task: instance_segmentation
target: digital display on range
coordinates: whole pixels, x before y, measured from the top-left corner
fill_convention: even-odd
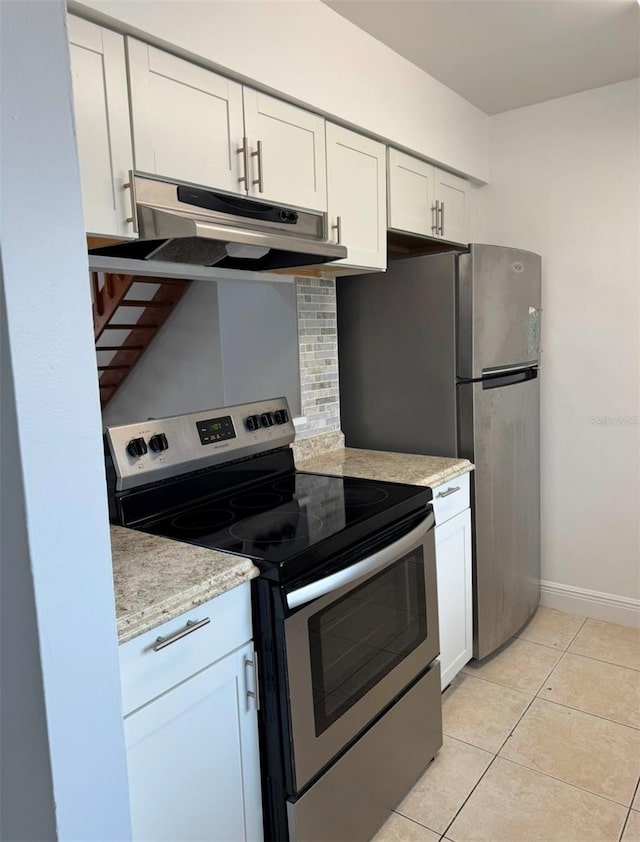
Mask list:
[[[218,442],[236,437],[231,416],[221,416],[223,417],[214,418],[196,422],[197,428],[201,443],[205,445]]]

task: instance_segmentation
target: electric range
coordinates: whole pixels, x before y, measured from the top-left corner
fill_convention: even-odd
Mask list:
[[[105,440],[110,517],[117,524],[167,538],[250,557],[262,573],[252,584],[254,635],[261,689],[260,728],[265,838],[279,840],[368,838],[407,791],[441,744],[439,651],[431,490],[395,483],[296,471],[290,446],[295,432],[285,398],[273,399],[106,429]]]

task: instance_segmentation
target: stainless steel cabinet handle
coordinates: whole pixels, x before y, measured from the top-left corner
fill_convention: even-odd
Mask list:
[[[138,229],[136,207],[136,201],[134,171],[129,170],[129,181],[123,185],[123,189],[130,189],[130,195],[132,216],[127,218],[126,217],[126,222],[132,224],[134,233],[138,233]]]
[[[459,485],[458,487],[451,487],[447,488],[447,490],[443,492],[439,492],[437,495],[437,498],[444,498],[449,496],[454,493],[455,493],[460,490],[460,489]]]
[[[237,153],[243,155],[243,168],[244,174],[238,178],[239,182],[244,184],[247,189],[249,185],[248,177],[249,169],[249,144],[248,139],[245,135],[242,140],[242,145],[237,149]]]
[[[440,235],[444,236],[444,206],[445,204],[443,200],[441,203],[440,201],[440,227],[439,231]]]
[[[187,621],[185,628],[166,638],[158,637],[153,647],[153,651],[158,651],[190,634],[200,628],[211,622],[208,617],[200,621]]]
[[[260,709],[260,705],[258,681],[257,659],[257,655],[254,651],[252,659],[245,657],[244,661],[245,673],[245,681],[246,679],[246,671],[247,667],[250,667],[253,674],[253,690],[248,689],[249,684],[247,681],[247,687],[246,694],[248,699],[254,699],[257,711]]]
[[[432,216],[432,223],[431,230],[432,228],[432,233],[437,234],[438,232],[438,219],[439,205],[439,201],[436,200],[435,204],[431,206]]]
[[[262,145],[262,140],[257,140],[257,147],[256,151],[251,153],[251,156],[257,158],[257,165],[258,175],[257,179],[253,180],[252,184],[258,186],[258,191],[263,194],[263,168]]]
[[[337,230],[337,238],[336,240],[337,244],[342,244],[341,216],[337,216],[336,224],[331,225],[331,230]]]

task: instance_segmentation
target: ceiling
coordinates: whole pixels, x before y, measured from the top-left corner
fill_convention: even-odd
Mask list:
[[[493,114],[640,76],[640,0],[322,0],[331,8],[453,90],[486,113]]]

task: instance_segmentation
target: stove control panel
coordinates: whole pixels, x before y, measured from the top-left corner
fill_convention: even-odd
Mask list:
[[[115,427],[108,427],[105,434],[116,474],[116,488],[121,491],[136,487],[288,445],[294,440],[295,432],[286,399],[282,397],[252,403],[220,408]]]

